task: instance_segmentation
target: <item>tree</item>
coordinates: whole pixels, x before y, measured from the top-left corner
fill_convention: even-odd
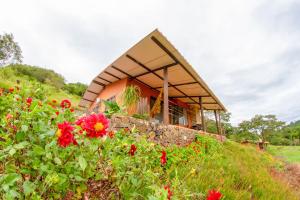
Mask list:
[[[261,139],[266,142],[266,138],[271,134],[280,130],[284,127],[285,123],[286,122],[279,121],[276,117],[275,115],[255,115],[251,120],[247,122],[247,121],[243,123],[247,124],[247,127],[243,127],[245,128],[245,131],[248,127],[248,131],[255,134],[260,135]]]
[[[0,66],[6,65],[12,63],[21,63],[22,61],[22,53],[21,49],[18,44],[18,43],[14,41],[14,38],[12,34],[8,34],[4,33],[6,34],[0,35]]]

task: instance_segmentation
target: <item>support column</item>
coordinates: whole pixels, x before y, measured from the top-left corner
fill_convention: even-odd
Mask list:
[[[223,135],[223,129],[221,121],[221,117],[220,110],[218,112],[219,125],[220,129],[220,134]]]
[[[217,133],[220,134],[220,129],[219,124],[218,120],[219,121],[218,119],[217,112],[218,111],[214,110],[215,119],[216,121]]]
[[[166,66],[163,71],[163,77],[164,81],[163,88],[163,96],[164,94],[163,99],[164,99],[163,104],[163,120],[164,124],[169,124],[169,106],[168,89],[168,69]]]
[[[203,108],[202,97],[199,97],[199,103],[200,107],[201,119],[202,131],[206,131],[205,121]]]

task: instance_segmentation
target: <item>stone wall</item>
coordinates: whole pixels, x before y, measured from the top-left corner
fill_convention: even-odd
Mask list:
[[[221,135],[211,134],[201,131],[191,129],[183,127],[172,125],[166,125],[162,124],[152,121],[144,120],[126,116],[118,116],[114,115],[110,120],[110,130],[117,130],[121,128],[127,128],[131,129],[134,127],[138,129],[141,134],[147,134],[149,139],[155,142],[159,143],[164,146],[167,146],[171,144],[176,144],[182,146],[186,145],[190,143],[195,140],[195,136],[198,134],[210,135],[221,141],[225,141],[226,137]]]

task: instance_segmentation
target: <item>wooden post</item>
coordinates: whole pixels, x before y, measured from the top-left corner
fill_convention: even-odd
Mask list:
[[[202,97],[199,97],[199,103],[200,107],[201,119],[202,131],[206,131],[205,121],[203,108]]]
[[[223,129],[221,121],[221,117],[220,110],[218,112],[219,125],[220,129],[220,134],[223,135]]]
[[[219,135],[220,133],[219,123],[218,120],[217,112],[215,109],[214,112],[216,123],[217,131]]]
[[[163,76],[164,74],[163,79],[164,79],[163,92],[164,97],[162,98],[164,99],[163,104],[163,120],[164,124],[169,124],[169,107],[168,90],[168,69],[166,66],[163,71]]]

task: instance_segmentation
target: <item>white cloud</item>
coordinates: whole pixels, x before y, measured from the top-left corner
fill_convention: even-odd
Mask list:
[[[267,114],[272,113],[279,115],[279,118],[287,121],[299,119],[300,106],[298,102],[300,81],[297,76],[300,72],[300,40],[299,36],[300,28],[299,20],[300,14],[300,4],[295,0],[234,0],[224,1],[220,0],[202,1],[195,0],[185,1],[174,0],[164,1],[155,0],[151,1],[134,0],[130,1],[100,1],[96,0],[76,1],[57,0],[45,1],[31,0],[23,1],[11,0],[1,2],[2,7],[0,17],[0,31],[12,32],[22,48],[25,63],[50,68],[64,75],[68,81],[78,81],[89,83],[92,78],[136,42],[154,29],[158,27],[189,61],[224,103],[233,116],[232,121],[236,123],[257,113]]]

